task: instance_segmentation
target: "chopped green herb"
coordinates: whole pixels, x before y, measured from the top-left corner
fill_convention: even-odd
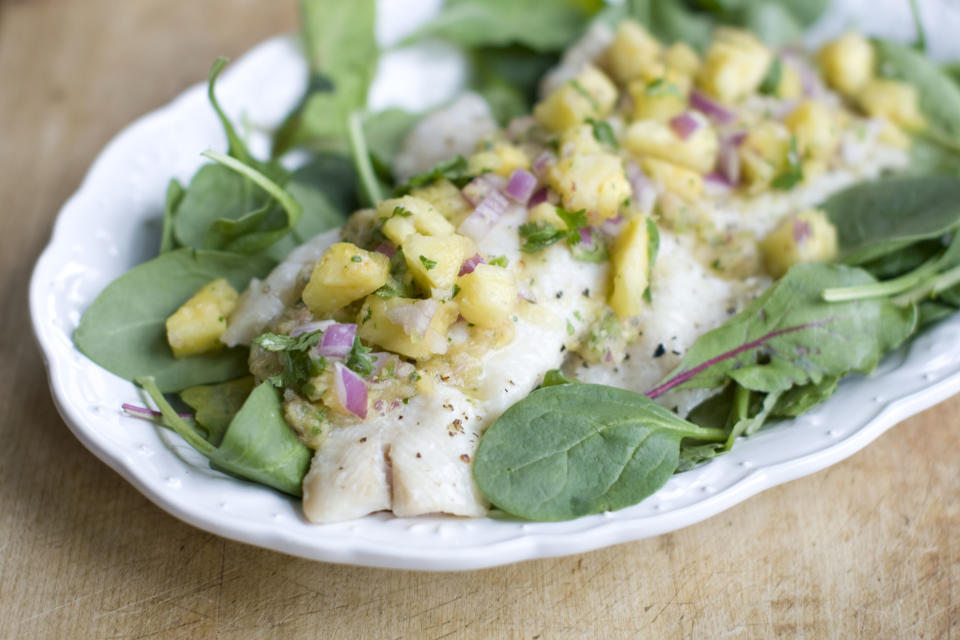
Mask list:
[[[468,162],[463,156],[459,156],[450,161],[439,163],[428,171],[411,177],[405,184],[398,187],[395,193],[399,195],[408,194],[411,190],[429,185],[439,180],[444,179],[450,180],[458,187],[463,187],[473,176],[468,173]]]
[[[566,329],[568,336],[573,336],[575,333],[575,328],[574,326],[568,318],[566,321]]]
[[[362,260],[361,256],[357,255],[353,255],[352,257],[351,255],[351,261],[355,263],[359,263],[363,261]]]
[[[662,76],[648,83],[645,89],[646,96],[656,96],[671,95],[681,97],[679,89],[675,84],[668,82]]]
[[[804,177],[802,161],[799,152],[796,136],[792,136],[790,142],[790,147],[787,156],[788,167],[774,179],[771,184],[773,188],[780,190],[789,190],[795,187]]]
[[[460,292],[462,288],[458,285],[454,284],[453,291],[451,297],[451,298],[455,298]]]
[[[420,254],[419,259],[422,264],[427,271],[431,270],[435,268],[437,264],[437,262],[426,257]]]
[[[783,66],[781,58],[777,57],[773,61],[768,69],[764,78],[758,90],[761,94],[768,95],[775,95],[781,83],[783,71]]]
[[[355,337],[353,345],[344,363],[347,367],[365,378],[370,376],[374,369],[376,364],[376,358],[370,355],[372,349],[363,345],[360,341],[358,337]]]
[[[594,96],[587,91],[578,80],[574,79],[569,82],[570,85],[576,92],[589,101],[594,110],[599,110],[599,106]]]
[[[494,258],[489,261],[490,265],[506,268],[509,264],[509,259],[505,255],[501,255]]]
[[[599,142],[615,149],[619,149],[619,144],[611,126],[608,122],[588,118],[586,122],[591,125],[594,138]]]

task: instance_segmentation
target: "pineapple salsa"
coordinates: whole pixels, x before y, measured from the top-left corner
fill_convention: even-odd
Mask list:
[[[813,62],[794,50],[773,50],[744,30],[719,26],[703,55],[681,42],[667,46],[629,18],[614,30],[595,25],[544,81],[545,92],[531,114],[497,130],[480,99],[472,95],[426,118],[412,131],[397,161],[410,179],[400,194],[354,214],[343,228],[305,243],[263,281],[255,279],[241,296],[224,278],[206,284],[165,322],[173,355],[184,358],[237,345],[251,345],[249,368],[256,381],[271,381],[282,393],[283,417],[313,456],[303,484],[304,513],[313,522],[340,521],[384,509],[403,516],[440,512],[464,516],[484,516],[489,506],[471,477],[471,463],[485,427],[551,375],[644,392],[673,369],[698,337],[724,323],[797,263],[830,261],[837,255],[837,231],[818,204],[835,191],[906,165],[911,133],[925,127],[913,86],[876,76],[873,46],[853,33],[826,44]],[[689,389],[665,393],[656,400],[683,416],[710,393]],[[445,163],[435,167],[437,138],[456,129],[456,143]]]

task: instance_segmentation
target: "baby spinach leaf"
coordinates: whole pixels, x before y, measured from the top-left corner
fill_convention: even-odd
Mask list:
[[[839,376],[826,376],[818,382],[791,388],[780,396],[772,414],[779,417],[796,417],[801,415],[825,401],[834,394],[839,383]]]
[[[756,1],[747,3],[735,22],[758,36],[762,41],[771,46],[780,46],[802,42],[804,26],[795,16],[786,5],[778,1]]]
[[[960,153],[953,149],[949,148],[920,136],[915,136],[912,141],[910,151],[911,161],[905,172],[911,175],[945,174],[960,176]]]
[[[223,127],[228,140],[228,154],[242,162],[255,165],[256,161],[250,153],[241,137],[237,133],[231,122],[221,107],[215,95],[215,84],[220,74],[229,61],[226,57],[218,57],[209,70],[208,85],[208,99],[215,111]]]
[[[839,259],[850,264],[861,264],[899,250],[918,241],[939,237],[960,225],[960,177],[935,176],[894,176],[853,186],[830,197],[823,206],[838,233]]]
[[[137,378],[136,382],[149,394],[169,425],[192,447],[209,459],[212,467],[239,477],[268,486],[298,497],[302,495],[302,482],[311,460],[311,451],[300,442],[293,431],[284,421],[280,392],[266,381],[253,390],[229,424],[220,443],[215,445],[205,439],[189,424],[175,412],[151,376]]]
[[[818,383],[826,377],[841,376],[854,371],[867,372],[873,369],[883,354],[897,346],[913,332],[916,322],[916,310],[914,306],[898,307],[887,299],[879,298],[832,303],[824,302],[820,293],[827,287],[869,284],[876,281],[863,270],[840,265],[797,264],[779,281],[724,325],[701,336],[686,354],[680,365],[658,386],[646,393],[654,398],[674,388],[720,388],[731,379],[749,390],[765,392],[784,391],[794,386]]]
[[[494,116],[501,125],[505,126],[514,118],[529,114],[538,97],[539,83],[544,74],[558,62],[559,54],[552,52],[542,52],[517,44],[498,47],[480,47],[474,50],[470,56],[472,72],[470,82],[471,88],[483,96],[489,105]]]
[[[165,320],[199,289],[214,279],[225,277],[236,290],[243,290],[251,278],[265,276],[276,263],[266,258],[184,248],[165,253],[128,271],[108,285],[85,312],[74,334],[77,347],[95,362],[113,373],[129,380],[152,373],[163,392],[233,379],[248,373],[246,348],[225,349],[220,352],[179,359],[174,358],[166,339]]]
[[[418,40],[427,37],[437,37],[468,48],[495,45],[521,44],[537,51],[554,51],[562,49],[580,35],[586,25],[587,18],[602,8],[603,3],[597,1],[557,0],[545,3],[538,0],[448,0],[439,14],[410,37],[407,42]]]
[[[181,400],[194,409],[196,423],[206,431],[205,439],[213,445],[219,445],[230,423],[242,406],[254,387],[254,379],[251,375],[215,385],[203,385],[187,388],[179,393]]]
[[[375,7],[374,0],[356,0],[349,2],[334,0],[301,0],[301,31],[310,74],[310,81],[306,94],[275,134],[272,153],[275,158],[295,147],[307,146],[319,150],[345,150],[347,142],[347,120],[350,114],[365,106],[369,87],[375,73],[379,52],[374,33]]]
[[[532,520],[549,521],[566,520],[636,504],[660,488],[678,467],[681,439],[688,438],[717,442],[726,438],[725,431],[702,428],[686,421],[639,394],[611,387],[586,384],[568,384],[539,389],[508,409],[483,435],[472,467],[476,484],[492,504],[513,515]]]
[[[185,190],[181,184],[175,179],[171,179],[166,193],[164,214],[162,221],[161,241],[159,251],[161,253],[165,253],[176,248],[177,244],[174,234],[174,216],[185,194]]]
[[[960,87],[940,67],[921,52],[911,47],[884,40],[875,40],[874,44],[877,55],[877,71],[882,75],[906,82],[914,86],[917,92],[919,105],[927,120],[929,134],[956,149],[960,146]]]

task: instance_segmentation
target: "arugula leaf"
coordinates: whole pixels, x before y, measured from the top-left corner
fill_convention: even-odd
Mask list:
[[[218,278],[226,278],[235,289],[243,291],[252,277],[264,278],[276,263],[269,258],[183,248],[165,253],[154,259],[135,267],[112,282],[101,292],[84,314],[74,334],[77,348],[99,365],[128,380],[153,373],[160,389],[166,392],[202,384],[221,382],[248,374],[247,349],[238,348],[181,359],[174,358],[166,339],[165,322],[179,307],[203,286]]]
[[[856,185],[831,196],[822,206],[837,229],[838,237],[839,259],[850,264],[861,264],[900,250],[922,240],[937,238],[960,226],[960,177],[935,176],[894,176]]]
[[[396,196],[406,195],[412,190],[429,185],[441,179],[447,179],[461,189],[473,176],[469,174],[467,160],[462,155],[455,158],[438,164],[428,171],[411,177],[405,184],[399,186],[395,191]]]
[[[279,391],[267,382],[261,384],[252,391],[225,431],[219,444],[215,445],[204,438],[173,409],[151,376],[137,378],[136,382],[148,393],[168,423],[190,446],[209,459],[212,467],[238,477],[265,485],[298,497],[302,495],[302,481],[307,471],[312,455],[311,451],[301,443],[282,417],[282,405]]]
[[[787,168],[773,179],[771,185],[774,189],[785,190],[789,190],[793,188],[804,179],[803,166],[798,147],[796,136],[791,136],[790,145],[787,157]]]
[[[716,429],[704,429],[686,421],[641,395],[616,388],[587,384],[566,384],[536,390],[502,414],[482,436],[473,464],[473,475],[478,488],[497,507],[518,517],[542,521],[565,520],[633,505],[658,490],[677,469],[681,441],[685,438],[710,441],[725,440],[726,432]]]
[[[916,308],[911,305],[901,309],[885,298],[829,303],[822,300],[821,293],[827,287],[860,285],[876,282],[866,271],[841,265],[797,264],[779,281],[724,325],[701,336],[687,352],[677,369],[646,395],[653,399],[674,388],[719,388],[732,380],[749,390],[765,392],[784,391],[794,386],[819,383],[826,377],[842,376],[850,372],[870,372],[883,354],[897,346],[913,332],[916,324]]]

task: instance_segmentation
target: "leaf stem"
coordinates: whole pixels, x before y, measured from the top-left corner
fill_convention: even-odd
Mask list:
[[[299,221],[302,211],[302,207],[294,198],[272,180],[256,169],[228,155],[212,150],[208,150],[200,154],[210,159],[229,168],[246,177],[262,188],[279,202],[287,213],[290,220],[290,227],[294,226]]]
[[[210,443],[204,439],[188,424],[181,418],[165,398],[157,385],[153,376],[137,377],[134,382],[145,390],[174,431],[184,439],[189,445],[208,458],[214,453],[216,448]]]
[[[369,204],[374,206],[382,199],[382,193],[370,157],[364,134],[362,114],[360,111],[353,111],[348,118],[348,139],[353,160],[366,196],[369,200]]]
[[[872,298],[893,296],[904,292],[916,286],[929,276],[935,273],[941,257],[937,257],[926,262],[911,272],[890,280],[857,286],[825,289],[822,293],[822,298],[828,302],[840,302]]]
[[[916,45],[921,52],[925,54],[927,53],[927,44],[925,32],[922,22],[917,0],[910,0],[909,2],[912,15],[916,32]]]
[[[892,299],[893,303],[899,306],[907,306],[918,302],[926,298],[933,297],[945,290],[950,288],[960,283],[960,265],[942,273],[937,276],[923,285]]]
[[[740,434],[743,428],[737,429],[738,424],[745,426],[746,419],[749,417],[749,409],[751,394],[751,390],[738,384],[735,389],[733,403],[727,426],[729,432],[725,439],[723,450],[728,451],[731,449],[736,439]]]

